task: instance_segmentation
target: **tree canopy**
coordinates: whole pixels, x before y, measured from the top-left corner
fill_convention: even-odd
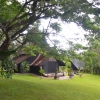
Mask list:
[[[99,29],[97,25],[100,24],[96,21],[96,23],[91,21],[89,15],[95,15],[95,21],[96,19],[97,20],[99,15],[99,11],[100,9],[95,6],[100,3],[92,2],[91,3],[86,0],[49,0],[25,0],[21,2],[18,0],[12,0],[14,1],[9,0],[3,1],[5,0],[1,0],[0,3],[0,11],[1,9],[0,16],[0,36],[1,40],[0,51],[9,51],[11,44],[13,44],[16,42],[14,41],[19,42],[18,40],[20,37],[22,38],[26,35],[23,32],[29,28],[31,24],[33,27],[35,23],[35,22],[43,18],[45,19],[49,18],[53,18],[55,19],[59,18],[63,21],[70,22],[72,21],[80,25],[84,28],[90,30],[91,28],[94,32],[98,30]],[[22,40],[21,45],[24,43],[26,43]],[[51,27],[53,28],[53,24]],[[17,48],[19,47],[14,46]],[[35,33],[35,32],[36,31],[32,32]],[[15,49],[14,47],[13,49]]]
[[[36,32],[37,37],[38,35],[38,33],[35,27],[37,23],[39,26],[39,21],[42,19],[46,19],[50,18],[51,20],[54,19],[60,19],[65,22],[70,23],[70,22],[74,22],[78,25],[84,28],[84,29],[92,34],[93,33],[95,37],[98,36],[99,32],[99,28],[100,22],[99,18],[100,16],[100,6],[99,8],[100,2],[98,1],[92,0],[91,2],[88,0],[22,0],[0,0],[0,60],[2,60],[2,61],[8,57],[17,50],[24,44],[26,43],[26,35],[29,33],[25,33],[25,30],[27,30],[32,27],[33,27],[33,36]],[[55,30],[56,30],[56,33],[60,31],[60,28],[58,23],[57,22],[55,23],[51,23],[49,26],[50,27]],[[47,31],[48,27],[47,28],[47,29],[40,32],[44,37],[50,34],[54,34],[54,31],[50,33]],[[67,32],[66,34],[68,34]],[[40,38],[36,38],[38,39]],[[43,37],[42,39],[44,39]],[[41,42],[40,40],[39,42]]]

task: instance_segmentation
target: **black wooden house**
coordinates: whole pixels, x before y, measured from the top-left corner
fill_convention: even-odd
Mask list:
[[[55,59],[51,57],[50,58],[46,58],[46,57],[40,54],[38,54],[35,56],[31,56],[24,54],[23,54],[19,55],[19,56],[14,58],[14,60],[17,65],[17,71],[18,73],[22,73],[23,72],[21,66],[22,68],[21,63],[26,60],[29,64],[30,68],[29,72],[32,73],[39,74],[37,75],[41,74],[39,72],[39,70],[42,68],[46,74],[51,73],[55,73],[55,71],[57,68],[59,72],[59,67],[61,66],[65,66],[65,63],[61,61]]]

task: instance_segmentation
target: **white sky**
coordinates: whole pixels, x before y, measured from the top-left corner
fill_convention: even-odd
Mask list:
[[[58,34],[63,36],[64,37],[59,36],[55,36],[54,38],[54,36],[50,36],[51,41],[52,39],[56,39],[60,41],[59,46],[60,48],[64,48],[65,49],[69,47],[68,43],[67,45],[67,40],[73,41],[75,43],[79,43],[83,45],[86,45],[87,41],[85,40],[84,35],[86,33],[82,28],[77,26],[76,24],[72,22],[69,24],[63,23],[62,22],[57,20],[58,23],[61,23],[61,25],[62,31]],[[41,28],[47,28],[48,24],[49,21],[47,20],[43,20],[41,21],[42,23]],[[52,44],[48,39],[48,43],[52,46]]]

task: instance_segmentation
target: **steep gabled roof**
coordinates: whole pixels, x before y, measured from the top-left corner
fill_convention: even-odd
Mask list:
[[[32,66],[39,66],[43,65],[43,63],[47,60],[46,57],[45,57],[41,54],[40,54],[36,57],[35,61],[34,59],[33,62],[29,65]]]
[[[77,59],[75,59],[71,60],[71,61],[76,68],[82,70],[83,70],[83,68],[85,65],[86,64],[82,61]]]
[[[59,66],[65,66],[65,63],[61,61],[54,59],[56,58],[49,57],[51,58],[46,58],[44,55],[40,54],[36,54],[36,56],[32,56],[24,54],[22,54],[14,58],[15,63],[18,64],[26,60],[29,64],[31,66],[41,66],[47,61],[58,62]]]
[[[30,57],[30,55],[23,54],[21,55],[20,55],[16,57],[13,58],[15,59],[13,59],[16,64],[18,64],[22,62]]]
[[[60,67],[61,66],[65,66],[66,65],[63,61],[57,60],[57,61]]]

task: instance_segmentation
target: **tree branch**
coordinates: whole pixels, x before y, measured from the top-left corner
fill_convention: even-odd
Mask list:
[[[17,36],[13,39],[12,40],[12,41],[16,40],[21,36],[27,35],[25,34],[19,34],[19,36]]]
[[[32,0],[28,1],[25,2],[25,3],[18,13],[10,22],[11,23],[15,21],[16,19],[21,13],[22,12],[24,11],[25,6],[28,6],[26,5],[32,1]]]
[[[8,48],[10,44],[11,39],[8,32],[7,32],[5,27],[0,23],[0,26],[2,30],[6,37],[5,41],[3,42],[0,48],[1,49],[3,50],[8,49]]]
[[[34,19],[32,15],[28,20],[26,24],[27,25],[25,25],[19,30],[14,34],[11,36],[11,39],[15,38],[16,36],[24,31],[28,28],[30,24],[34,23],[37,19],[35,17]]]

